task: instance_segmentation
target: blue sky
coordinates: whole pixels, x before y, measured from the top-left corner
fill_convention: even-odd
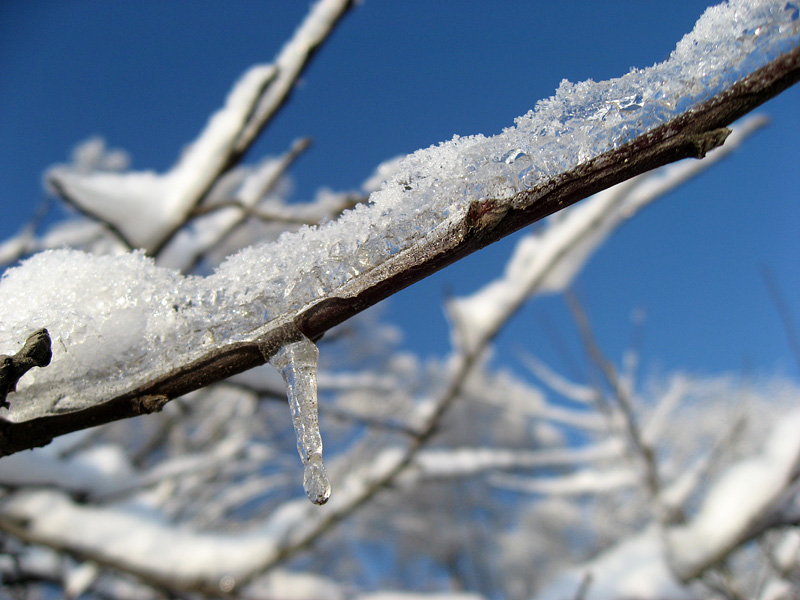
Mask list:
[[[297,136],[312,136],[315,145],[293,168],[297,199],[309,199],[316,188],[355,189],[382,160],[448,139],[454,134],[495,134],[556,89],[561,80],[608,79],[664,59],[705,9],[707,2],[505,1],[491,2],[366,0],[349,15],[316,57],[288,105],[247,158],[283,152]],[[308,2],[172,0],[117,2],[4,0],[0,5],[0,236],[7,237],[32,216],[44,197],[40,176],[48,165],[66,160],[76,142],[101,134],[111,146],[129,151],[134,169],[167,169],[222,102],[233,81],[251,64],[270,61],[306,13]],[[646,369],[752,373],[777,371],[797,377],[797,368],[759,270],[770,268],[800,323],[800,235],[800,90],[797,86],[761,108],[773,124],[750,140],[737,155],[660,201],[624,227],[591,261],[576,283],[603,347],[615,359],[631,341],[631,313],[640,308],[647,314],[642,343]],[[499,272],[513,244],[513,236],[391,298],[387,316],[403,327],[407,345],[425,355],[447,352],[449,345],[441,304],[445,293],[462,294],[476,289]],[[548,330],[556,328],[575,356],[579,355],[561,301],[546,297],[522,311],[501,338],[501,360],[523,348],[572,373]]]

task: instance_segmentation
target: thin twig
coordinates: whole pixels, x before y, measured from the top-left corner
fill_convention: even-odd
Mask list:
[[[44,367],[50,364],[52,356],[50,335],[45,328],[33,332],[27,339],[22,349],[12,356],[0,355],[0,407],[8,408],[7,395],[15,390],[18,380],[33,367]]]
[[[310,145],[310,138],[301,138],[293,143],[289,150],[282,155],[273,168],[269,178],[263,182],[261,189],[253,194],[253,197],[247,200],[233,200],[242,207],[241,213],[235,220],[219,231],[215,240],[204,247],[196,250],[186,264],[185,272],[192,272],[203,259],[206,254],[222,244],[240,227],[246,223],[255,213],[258,200],[268,195],[274,188],[290,167],[297,159]]]
[[[649,494],[653,500],[658,500],[661,488],[661,482],[653,448],[643,438],[633,406],[633,401],[627,388],[623,385],[615,368],[606,358],[599,346],[594,336],[587,316],[574,293],[568,291],[565,296],[569,309],[576,323],[585,347],[590,357],[600,370],[612,391],[626,430],[628,439],[633,449],[642,461],[645,468],[645,478]]]
[[[52,177],[48,179],[48,183],[63,201],[87,217],[103,225],[120,243],[127,251],[135,250],[135,246],[120,228],[89,209],[80,202],[73,198],[71,194],[66,189],[57,178]]]
[[[585,600],[593,582],[593,576],[591,572],[587,572],[583,577],[575,595],[574,600]]]
[[[799,371],[800,371],[800,335],[792,317],[786,298],[779,286],[777,281],[772,272],[768,267],[762,265],[761,272],[765,286],[782,322],[784,331],[793,354]]]

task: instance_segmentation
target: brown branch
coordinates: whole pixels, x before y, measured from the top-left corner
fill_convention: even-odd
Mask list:
[[[43,367],[48,366],[52,357],[50,336],[46,329],[41,329],[36,331],[28,337],[23,347],[14,356],[0,355],[0,407],[8,408],[7,395],[15,391],[16,383],[28,371],[34,367]]]
[[[339,288],[335,294],[271,322],[258,331],[258,340],[228,344],[114,398],[98,399],[97,404],[75,412],[41,417],[23,422],[0,422],[0,456],[45,444],[55,436],[100,424],[142,414],[142,396],[171,399],[265,363],[261,348],[277,348],[299,330],[311,339],[318,339],[329,329],[408,286],[475,251],[523,227],[604,189],[649,170],[688,157],[700,157],[723,142],[728,132],[726,126],[800,80],[800,48],[795,48],[689,111],[615,149],[606,152],[538,186],[520,193],[509,202],[492,199],[473,201],[464,220],[404,251]]]

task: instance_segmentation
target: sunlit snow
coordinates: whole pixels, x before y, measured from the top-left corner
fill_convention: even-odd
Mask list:
[[[214,274],[201,279],[158,267],[140,251],[117,257],[92,256],[69,250],[43,252],[5,274],[0,285],[0,353],[14,353],[33,330],[46,326],[53,338],[53,362],[48,368],[30,372],[20,382],[16,400],[4,417],[19,421],[54,412],[75,410],[133,386],[226,343],[253,338],[255,330],[276,317],[314,302],[408,247],[421,242],[436,228],[461,219],[472,200],[483,198],[507,199],[657,126],[706,99],[799,43],[800,29],[797,6],[783,1],[751,2],[740,0],[709,9],[665,62],[604,82],[562,83],[553,97],[542,101],[499,135],[459,137],[414,153],[403,159],[369,201],[330,223],[284,235],[276,243],[245,249],[222,264]],[[224,108],[214,116],[201,145],[194,144],[173,170],[163,175],[130,174],[120,197],[119,179],[91,179],[91,206],[122,227],[133,215],[148,216],[139,220],[160,233],[173,226],[172,216],[181,209],[186,190],[158,209],[138,204],[138,199],[161,192],[182,178],[187,161],[216,161],[216,150],[231,143],[232,128],[241,127],[242,104],[236,90],[255,88],[273,75],[260,68],[245,75]],[[88,180],[69,173],[70,189],[77,195]],[[131,237],[149,243],[147,230],[130,230]],[[104,195],[116,202],[103,204]]]

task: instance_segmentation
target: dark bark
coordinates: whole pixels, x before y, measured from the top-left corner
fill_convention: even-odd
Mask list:
[[[7,398],[8,394],[15,391],[16,384],[22,376],[34,367],[43,367],[48,365],[52,357],[50,336],[46,329],[41,329],[36,331],[28,337],[22,349],[13,356],[0,355],[0,407],[10,407]]]

